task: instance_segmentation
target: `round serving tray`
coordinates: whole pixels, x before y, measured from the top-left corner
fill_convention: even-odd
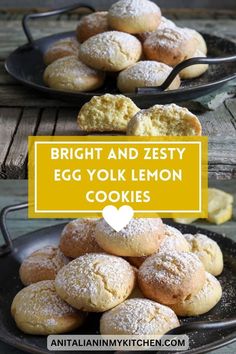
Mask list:
[[[0,273],[0,306],[1,310],[0,315],[0,340],[22,350],[32,353],[49,353],[46,346],[46,337],[40,336],[27,335],[18,330],[11,316],[10,311],[11,303],[15,295],[22,287],[19,277],[19,267],[22,260],[35,250],[47,245],[57,245],[59,240],[60,235],[65,223],[49,227],[32,232],[18,238],[12,242],[6,226],[6,216],[8,212],[28,207],[26,203],[21,205],[5,208],[1,214],[0,227],[7,244],[0,249],[0,268],[2,271]],[[176,227],[184,233],[190,233],[194,234],[198,232],[206,234],[217,242],[221,248],[224,256],[224,270],[221,276],[218,278],[223,288],[223,296],[220,302],[208,313],[197,317],[183,318],[180,322],[185,325],[181,333],[188,333],[190,340],[190,349],[182,353],[203,353],[220,347],[233,342],[236,338],[236,244],[228,238],[216,233],[190,225],[183,225],[175,223],[169,219],[165,219],[165,222]],[[90,314],[84,326],[73,333],[86,334],[99,333],[99,314]],[[203,330],[195,330],[189,333],[192,327],[205,329]]]
[[[165,91],[165,84],[158,88],[150,88],[140,89],[135,93],[126,95],[131,98],[142,108],[158,103],[163,104],[167,103],[184,101],[205,95],[219,88],[228,81],[236,78],[236,43],[226,39],[207,34],[201,33],[207,42],[208,50],[208,58],[197,58],[189,59],[180,65],[173,69],[171,80],[177,75],[181,68],[186,67],[195,63],[207,63],[211,64],[208,71],[198,78],[190,80],[183,80],[181,86],[178,90]],[[52,97],[59,99],[74,101],[81,104],[89,100],[92,96],[107,93],[115,94],[119,92],[116,86],[116,78],[117,74],[108,75],[103,87],[96,91],[79,93],[58,91],[45,86],[43,80],[43,73],[45,69],[45,65],[43,61],[43,56],[48,47],[54,42],[60,39],[70,36],[75,36],[75,31],[60,33],[34,40],[28,26],[28,20],[33,19],[51,16],[67,12],[79,7],[87,7],[91,12],[95,9],[82,4],[78,4],[72,6],[44,13],[36,14],[30,14],[24,17],[23,22],[23,28],[28,39],[28,43],[20,47],[10,54],[5,63],[5,67],[8,73],[18,81],[27,86],[42,92]]]

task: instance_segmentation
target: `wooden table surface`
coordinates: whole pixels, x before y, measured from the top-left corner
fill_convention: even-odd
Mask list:
[[[27,178],[27,136],[32,135],[78,135],[78,130],[76,124],[76,117],[81,102],[71,105],[62,101],[50,99],[35,91],[26,88],[14,81],[4,70],[4,60],[15,48],[25,43],[26,41],[21,25],[22,14],[14,10],[0,10],[0,138],[0,178],[7,179]],[[198,114],[203,126],[203,134],[209,136],[209,177],[229,179],[236,176],[236,98],[229,98],[216,110]],[[179,24],[198,29],[198,30],[225,37],[236,41],[236,12],[230,11],[219,11],[221,12],[194,10],[173,11],[169,10],[164,14],[173,19]],[[75,28],[78,21],[78,14],[71,14],[43,20],[37,20],[31,25],[36,39],[50,34],[71,30]]]
[[[8,220],[7,224],[12,238],[15,238],[32,231],[55,224],[62,222],[62,220],[50,219],[35,219],[27,220],[27,213],[25,210],[9,214]],[[19,203],[27,201],[27,180],[21,181],[1,181],[0,186],[0,210],[5,206]],[[235,201],[233,216],[231,220],[224,224],[216,226],[202,221],[196,222],[193,224],[225,235],[236,241],[236,203]],[[236,202],[236,180],[231,180],[229,181],[211,181],[209,186],[220,188],[225,191],[234,195],[234,199]],[[212,352],[212,354],[236,354],[236,342],[232,344]],[[9,354],[22,354],[23,352],[0,342],[0,353]],[[0,234],[0,244],[2,244],[2,238]]]

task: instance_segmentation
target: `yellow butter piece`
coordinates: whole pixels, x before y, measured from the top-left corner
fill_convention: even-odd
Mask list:
[[[221,190],[213,188],[209,188],[208,191],[208,216],[207,220],[213,223],[217,224],[221,224],[227,221],[232,217],[233,207],[233,196]]]
[[[221,224],[231,219],[233,211],[233,196],[230,194],[218,189],[214,188],[209,188],[208,191],[208,215],[207,220],[212,223],[217,224]],[[175,218],[174,221],[183,224],[190,224],[198,219],[194,218]]]

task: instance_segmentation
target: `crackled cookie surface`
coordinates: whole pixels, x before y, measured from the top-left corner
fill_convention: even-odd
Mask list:
[[[52,280],[47,280],[30,285],[19,292],[14,299],[11,306],[11,313],[19,329],[28,334],[41,335],[56,334],[69,332],[80,326],[84,322],[85,314],[73,308],[61,299],[55,291],[55,282]]]
[[[121,258],[104,254],[97,254],[87,254],[76,259],[71,262],[60,271],[57,276],[55,282],[56,286],[56,290],[60,297],[70,304],[72,306],[83,311],[98,312],[106,311],[114,307],[124,301],[131,293],[135,284],[135,274],[133,268],[128,262]]]

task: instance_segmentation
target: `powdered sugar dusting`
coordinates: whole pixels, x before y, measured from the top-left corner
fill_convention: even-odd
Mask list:
[[[76,258],[84,254],[98,252],[96,253],[104,252],[97,243],[95,239],[95,230],[97,223],[97,219],[84,219],[80,218],[72,221],[64,227],[61,235],[60,244],[60,248],[65,255],[72,258]]]
[[[72,76],[74,81],[78,81],[78,84],[82,79],[82,81],[86,80],[86,76],[88,77],[92,76],[96,76],[101,73],[99,71],[87,66],[87,65],[82,62],[75,56],[66,56],[68,57],[61,58],[55,61],[46,68],[45,73],[46,76],[55,78],[58,77],[58,78]]]
[[[108,224],[106,222],[103,218],[98,222],[97,229],[100,233],[104,233],[107,235],[112,237],[127,238],[129,239],[136,238],[137,234],[139,235],[142,234],[148,234],[148,233],[157,231],[159,233],[162,223],[161,219],[157,218],[133,218],[121,231],[117,232]]]
[[[101,329],[104,329],[104,334],[112,333],[121,334],[146,335],[152,335],[157,334],[161,335],[165,333],[169,330],[178,326],[179,324],[178,320],[174,312],[168,307],[147,299],[138,299],[136,298],[127,300],[110,311],[104,314],[101,320]]]
[[[220,249],[216,242],[207,236],[199,233],[194,235],[190,234],[185,234],[184,236],[190,247],[190,251],[193,252],[200,257],[205,255],[203,254],[208,254],[212,259],[215,255],[215,252]]]
[[[166,236],[162,242],[160,248],[159,252],[167,252],[172,249],[178,251],[186,251],[184,252],[190,251],[190,249],[188,243],[185,239],[181,232],[175,228],[168,225],[164,225],[166,226]]]
[[[174,22],[170,20],[163,16],[161,16],[161,21],[156,29],[157,30],[164,30],[166,28],[175,28],[176,26]],[[137,35],[139,39],[143,42],[154,32],[142,32]]]
[[[31,285],[25,288],[19,292],[16,296],[18,303],[17,311],[22,312],[31,316],[39,315],[55,319],[57,317],[63,316],[69,314],[76,313],[76,310],[74,309],[60,298],[57,294],[55,290],[54,280],[45,280]]]
[[[188,29],[175,27],[173,28],[169,28],[159,29],[148,36],[148,37],[145,42],[145,45],[152,47],[151,48],[156,46],[160,47],[169,48],[176,48],[180,46],[183,42],[191,40],[193,38],[193,34]]]
[[[121,0],[112,5],[109,11],[109,15],[120,18],[125,18],[129,17],[133,18],[147,14],[151,14],[156,13],[160,14],[160,10],[158,6],[154,3],[152,1],[146,0]]]
[[[207,272],[206,273],[206,279],[203,288],[195,295],[190,298],[187,302],[194,302],[194,300],[207,300],[211,295],[211,294],[215,292],[215,288],[218,287],[216,288],[220,287],[220,283],[219,282],[214,276]]]
[[[102,12],[96,12],[83,17],[80,21],[79,20],[78,26],[87,26],[88,29],[100,28],[108,28],[108,23],[107,16],[108,12],[104,11],[100,11]]]
[[[65,257],[58,247],[52,246],[46,246],[34,252],[23,261],[22,265],[23,267],[32,268],[33,273],[34,269],[41,270],[54,270],[55,274],[65,265],[69,262],[69,258]]]
[[[134,275],[134,271],[127,261],[121,258],[104,254],[87,254],[72,261],[59,272],[56,279],[56,283],[57,287],[62,288],[68,292],[69,296],[86,296],[95,302],[97,298],[100,298],[103,291],[111,293],[113,297],[119,296],[119,291],[125,289],[128,283],[132,282]]]
[[[68,37],[59,40],[55,42],[48,48],[47,52],[50,51],[51,53],[59,51],[66,51],[71,53],[72,56],[72,54],[77,55],[78,53],[79,48],[79,44],[74,37]]]
[[[162,30],[166,28],[176,28],[176,24],[172,21],[163,16],[161,17],[161,21],[158,27],[158,30]]]
[[[70,233],[72,239],[77,240],[78,238],[83,239],[87,239],[89,234],[93,239],[94,237],[94,232],[96,225],[96,219],[88,219],[81,218],[73,220],[70,223],[65,226],[62,232],[61,237],[63,237],[67,235],[67,233]]]
[[[118,52],[123,55],[129,57],[136,56],[141,49],[141,44],[137,38],[127,33],[116,31],[109,31],[107,32],[101,33],[91,37],[81,45],[80,50],[81,55],[86,55],[101,59],[102,58],[108,61],[112,62],[117,55]]]
[[[144,86],[162,84],[172,70],[172,68],[164,63],[160,63],[155,61],[141,61],[123,71],[120,75],[120,79],[122,79],[139,82],[139,81],[143,82]]]
[[[163,283],[172,286],[181,285],[183,281],[187,276],[188,280],[195,272],[204,267],[200,261],[197,256],[191,253],[186,252],[182,252],[172,251],[170,254],[170,252],[154,254],[153,256],[147,258],[141,266],[139,270],[142,277],[144,279],[151,282]]]

